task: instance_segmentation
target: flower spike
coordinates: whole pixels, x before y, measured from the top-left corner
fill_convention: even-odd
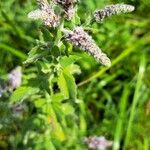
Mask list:
[[[60,5],[63,9],[65,13],[67,19],[70,20],[75,16],[75,10],[76,12],[75,7],[76,2],[77,4],[77,0],[53,0],[54,3]]]
[[[125,4],[117,4],[115,5],[109,5],[107,6],[103,9],[98,10],[94,12],[94,17],[97,22],[101,22],[106,18],[116,14],[126,13],[134,11],[135,7],[134,9],[134,6]]]
[[[76,27],[73,31],[69,31],[65,30],[64,33],[67,40],[70,41],[73,45],[78,47],[84,51],[89,53],[91,55],[96,59],[102,63],[102,64],[106,66],[110,66],[111,64],[110,60],[105,53],[104,54],[98,46],[97,46],[95,42],[92,38],[92,37],[87,34],[82,27]]]
[[[44,25],[51,27],[57,27],[59,25],[60,21],[60,17],[57,15],[55,13],[53,9],[49,4],[47,0],[37,0],[39,7],[39,9],[34,10],[29,13],[28,16],[30,18],[35,20],[39,19],[43,21]]]

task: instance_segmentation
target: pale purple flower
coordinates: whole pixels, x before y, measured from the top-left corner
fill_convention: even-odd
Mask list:
[[[89,34],[88,36],[88,33],[84,31],[85,30],[81,27],[76,27],[73,31],[65,30],[64,31],[65,36],[66,40],[70,41],[73,45],[78,47],[82,50],[89,53],[91,55],[97,60],[101,62],[102,64],[106,66],[110,66],[111,64],[110,60],[105,53],[104,54],[98,46],[97,46],[95,42]]]
[[[104,8],[105,9],[96,10],[94,13],[94,17],[97,22],[101,22],[102,21],[106,18],[113,15],[118,14],[124,13],[131,12],[135,9],[134,6],[125,4],[117,4],[113,5],[109,5]]]
[[[48,2],[47,0],[38,0],[39,9],[38,9],[31,11],[28,15],[28,17],[35,20],[39,19],[43,21],[44,25],[51,27],[55,27],[54,28],[58,26],[60,23],[60,18],[54,11],[52,7]]]
[[[77,2],[77,0],[54,0],[52,1],[56,4],[59,4],[63,9],[65,13],[67,19],[70,20],[75,16],[76,8],[75,10],[75,5]]]
[[[8,87],[10,87],[8,88],[12,90],[15,89],[21,85],[22,81],[22,70],[20,66],[18,66],[18,67],[14,69],[9,73],[8,78],[9,76],[9,82],[8,80],[9,84]]]
[[[108,140],[103,136],[97,137],[99,136],[91,136],[86,138],[84,139],[86,140],[84,140],[88,147],[89,148],[93,150],[106,150],[107,148],[112,146],[113,142]]]

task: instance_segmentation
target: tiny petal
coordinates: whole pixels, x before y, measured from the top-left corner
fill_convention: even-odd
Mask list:
[[[109,5],[107,6],[103,9],[98,10],[94,12],[94,17],[97,22],[99,22],[104,21],[102,20],[110,16],[117,14],[126,13],[134,11],[135,7],[131,5],[123,4],[117,4],[115,5]]]
[[[101,50],[96,44],[94,40],[93,41],[92,37],[87,34],[82,27],[77,27],[72,31],[70,31],[64,30],[64,35],[65,33],[66,40],[70,41],[73,45],[78,47],[84,51],[89,53],[91,55],[96,59],[102,63],[102,64],[106,66],[110,66],[111,63],[109,58],[108,58],[106,54],[104,54]]]

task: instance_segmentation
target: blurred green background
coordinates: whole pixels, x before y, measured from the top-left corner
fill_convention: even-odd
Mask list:
[[[76,118],[74,129],[70,123],[70,128],[64,130],[69,134],[71,131],[72,133],[65,143],[52,140],[52,143],[55,145],[56,149],[78,150],[87,149],[81,139],[87,136],[94,135],[98,136],[102,135],[113,141],[115,143],[119,143],[120,149],[137,150],[150,150],[150,18],[150,1],[148,0],[94,0],[80,0],[78,9],[78,13],[83,23],[86,19],[90,11],[91,13],[98,8],[102,8],[109,4],[123,3],[135,5],[135,11],[129,14],[118,15],[105,20],[103,23],[99,24],[94,23],[90,29],[89,29],[96,42],[103,51],[106,52],[112,61],[112,65],[110,68],[106,68],[99,64],[91,57],[84,53],[79,54],[82,58],[78,63],[81,68],[82,73],[75,76],[78,87],[78,97],[82,102],[79,107],[80,111],[77,115],[80,119],[80,123],[76,122]],[[17,66],[22,66],[22,62],[27,58],[28,53],[32,47],[36,45],[36,39],[40,39],[41,31],[41,25],[39,22],[28,20],[27,15],[29,12],[37,7],[35,0],[0,0],[0,76],[1,78]],[[27,121],[13,120],[9,119],[9,112],[5,112],[9,103],[9,98],[1,100],[0,98],[0,149],[12,149],[16,150],[29,149],[48,149],[49,144],[43,148],[41,144],[44,144],[51,139],[48,134],[50,130],[47,130],[47,135],[34,138],[27,144],[26,139],[27,133],[29,133],[31,129]],[[29,114],[28,118],[29,122],[33,118]],[[112,149],[117,150],[117,146],[114,144]],[[1,118],[8,118],[8,121],[5,121]],[[32,110],[32,105],[28,106]],[[54,148],[51,143],[51,149]]]

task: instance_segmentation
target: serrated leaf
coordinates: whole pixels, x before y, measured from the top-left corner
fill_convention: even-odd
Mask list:
[[[44,51],[40,50],[38,46],[37,46],[32,49],[31,50],[28,54],[29,55],[26,61],[22,62],[25,64],[29,64],[32,63],[46,55],[49,51]]]
[[[58,78],[58,85],[62,94],[65,96],[63,97],[67,99],[70,98],[72,99],[75,100],[77,99],[77,89],[76,84],[74,78],[70,72],[71,71],[69,71],[66,69],[62,70],[62,71]]]
[[[52,134],[56,139],[60,141],[64,141],[65,139],[66,138],[60,123],[57,121],[57,117],[54,110],[52,105],[50,104],[46,104],[45,107],[45,113],[47,113],[48,117],[48,121],[50,121],[50,124],[52,128]]]
[[[24,100],[25,99],[34,94],[38,92],[40,90],[38,88],[24,87],[20,87],[16,89],[13,93],[10,98],[10,102],[13,103]]]
[[[78,60],[80,59],[80,57],[75,55],[73,55],[69,56],[70,57],[65,56],[61,58],[60,63],[63,68],[68,66],[72,64]]]

